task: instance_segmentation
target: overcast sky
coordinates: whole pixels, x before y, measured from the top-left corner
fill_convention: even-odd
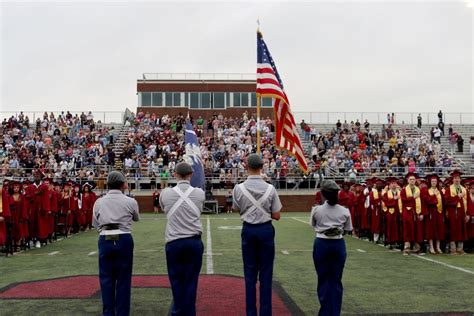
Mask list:
[[[462,0],[442,1],[415,1],[287,2],[184,3],[148,2],[27,3],[3,2],[1,6],[1,91],[0,110],[91,110],[123,111],[126,106],[134,110],[137,104],[136,81],[145,72],[222,72],[254,73],[256,68],[256,19],[260,18],[263,34],[278,68],[294,111],[397,111],[436,112],[441,108],[447,112],[473,112],[473,11]]]

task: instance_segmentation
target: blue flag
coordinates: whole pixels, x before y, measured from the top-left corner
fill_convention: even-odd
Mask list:
[[[191,165],[193,170],[193,174],[190,182],[191,186],[199,188],[205,190],[205,178],[202,160],[200,149],[197,136],[190,121],[187,119],[185,130],[185,151],[186,149],[185,161]]]

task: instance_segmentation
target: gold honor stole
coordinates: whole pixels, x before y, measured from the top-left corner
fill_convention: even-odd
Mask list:
[[[466,213],[467,211],[467,193],[466,189],[462,186],[460,186],[462,194],[463,193],[464,196],[463,199],[464,209]],[[456,186],[454,184],[450,186],[450,191],[451,197],[453,197],[457,196]],[[457,207],[458,208],[462,207],[461,206],[460,202],[458,202]]]
[[[387,210],[387,208],[384,202],[383,203],[383,198],[381,201],[381,207],[384,212],[388,211]],[[381,193],[382,197],[386,192],[386,190],[384,189],[382,189]]]
[[[389,199],[394,199],[394,196],[392,190],[389,189],[387,192],[387,195]],[[399,211],[401,214],[402,210],[402,202],[400,198],[398,200]],[[396,211],[395,210],[394,208],[389,208],[389,213],[392,214]],[[398,190],[396,190],[398,196],[400,197],[400,191]]]
[[[441,214],[443,209],[442,206],[442,199],[441,195],[438,190],[437,194],[436,192],[437,204],[437,212]],[[430,196],[436,195],[431,187],[428,191]]]
[[[419,197],[415,199],[415,203],[416,209],[415,207],[416,214],[420,214],[421,212],[421,205],[420,190],[419,188],[415,186],[415,193],[418,193]],[[406,195],[408,198],[413,197],[411,190],[412,189],[408,186],[406,186],[405,189]],[[411,208],[412,207],[408,208],[407,206],[407,210],[410,210]]]

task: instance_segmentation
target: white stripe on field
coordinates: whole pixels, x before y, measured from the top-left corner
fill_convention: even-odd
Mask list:
[[[214,273],[213,266],[212,245],[211,228],[209,215],[208,217],[207,215],[207,237],[206,254],[206,258],[207,274],[212,274]]]
[[[93,252],[89,252],[88,255],[89,256],[95,255],[97,252],[95,251],[91,251]]]
[[[357,251],[362,253],[366,253],[366,251],[361,249],[356,249]]]
[[[47,254],[51,256],[58,254],[60,252],[58,251],[54,251]]]
[[[281,250],[282,254],[287,255],[291,254],[286,250],[282,250],[282,252]]]
[[[309,220],[304,221],[304,220],[299,219],[295,217],[292,217],[293,220],[301,222],[309,225]]]
[[[474,275],[474,271],[469,270],[464,268],[459,267],[449,264],[432,259],[418,255],[414,255],[414,257],[424,260],[439,264],[449,268],[457,270],[463,272],[473,275]]]

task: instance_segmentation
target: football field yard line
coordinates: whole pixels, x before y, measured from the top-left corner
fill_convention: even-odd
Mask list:
[[[473,271],[463,268],[449,264],[439,261],[425,257],[418,255],[414,255],[414,257],[424,260],[442,265],[449,268],[457,270],[463,272],[473,275],[474,275],[474,271]]]
[[[304,221],[306,220],[302,220],[296,217],[291,217],[292,219],[299,222],[304,223],[309,225],[309,221],[308,220]]]
[[[214,273],[213,264],[212,245],[211,229],[210,224],[210,219],[208,215],[207,218],[207,234],[206,253],[206,270],[207,274],[212,274]]]

